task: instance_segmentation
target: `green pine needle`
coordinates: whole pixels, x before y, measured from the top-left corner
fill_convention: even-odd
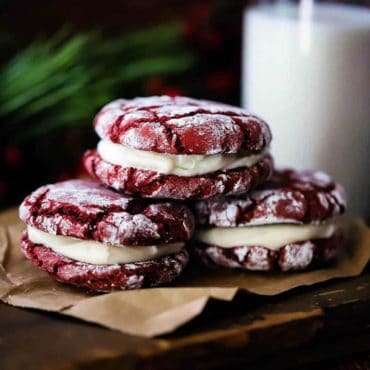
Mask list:
[[[135,84],[139,87],[144,80],[152,75],[166,76],[183,73],[194,65],[195,57],[181,42],[181,28],[179,24],[170,24],[129,33],[115,39],[104,39],[97,32],[69,36],[71,31],[66,28],[48,40],[38,40],[14,56],[0,68],[0,121],[3,127],[2,134],[6,136],[11,132],[13,136],[21,132],[25,138],[41,135],[59,128],[74,125],[90,124],[94,114],[103,104],[116,97],[119,91],[124,91],[125,86]],[[21,124],[22,130],[18,129]]]

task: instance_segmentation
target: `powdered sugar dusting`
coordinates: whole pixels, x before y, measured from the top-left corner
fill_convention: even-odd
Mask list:
[[[239,263],[242,263],[245,259],[249,251],[249,247],[247,246],[243,246],[238,248],[237,249],[236,247],[234,252],[238,259]]]
[[[132,197],[123,196],[113,192],[95,181],[91,180],[72,180],[60,183],[57,185],[49,185],[47,196],[41,206],[43,208],[48,210],[53,202],[68,202],[77,206],[84,207],[87,213],[93,215],[102,210],[100,208],[116,206],[125,208],[132,199]]]
[[[213,199],[197,203],[195,207],[198,224],[229,227],[281,223],[310,223],[317,224],[327,219],[338,215],[344,212],[346,204],[343,188],[332,180],[326,174],[309,171],[276,170],[272,178],[258,189],[240,196],[227,199]]]
[[[138,289],[142,287],[143,285],[144,276],[136,275],[133,275],[129,276],[126,282],[126,285],[127,289]]]
[[[275,270],[290,271],[301,270],[318,263],[324,263],[334,259],[338,254],[342,246],[343,237],[340,229],[334,235],[329,238],[310,240],[294,243],[284,246],[277,250],[273,250],[260,246],[244,245],[246,246],[236,246],[232,248],[225,248],[215,245],[209,245],[201,243],[195,246],[195,251],[201,258],[205,264],[209,265],[213,264],[230,268],[238,268],[257,271],[266,271]]]
[[[314,245],[311,241],[307,241],[300,244],[291,244],[283,247],[279,261],[279,264],[282,271],[287,271],[291,270],[304,269],[312,262],[314,253]]]
[[[250,270],[257,270],[267,271],[271,269],[272,268],[271,263],[269,257],[270,251],[266,248],[261,247],[257,246],[251,246],[249,252],[249,257],[245,262],[246,267]]]
[[[117,244],[117,241],[122,241],[120,244],[129,237],[131,239],[140,238],[140,235],[146,235],[154,240],[160,240],[161,236],[158,225],[146,216],[141,214],[133,215],[123,212],[109,214],[106,218],[104,223],[98,223],[97,230],[104,242],[112,245]]]
[[[205,100],[200,100],[184,97],[153,96],[144,98],[137,98],[130,100],[120,99],[112,102],[103,107],[94,120],[95,129],[100,137],[132,148],[174,154],[201,154],[236,153],[242,150],[255,153],[263,150],[271,140],[271,134],[266,123],[258,117],[242,109],[228,105]],[[202,143],[201,137],[205,137]]]
[[[58,235],[70,236],[82,239],[95,240],[105,243],[117,245],[149,245],[157,243],[163,243],[189,240],[192,235],[194,227],[193,217],[189,209],[180,204],[172,204],[168,202],[152,202],[125,196],[106,188],[98,182],[91,180],[71,180],[65,182],[41,187],[26,198],[20,207],[20,217],[29,225],[51,234]]]
[[[211,247],[210,247],[205,250],[207,257],[211,259],[216,265],[218,265],[230,268],[239,268],[241,264],[237,261],[232,260],[225,258],[222,252],[219,248]]]

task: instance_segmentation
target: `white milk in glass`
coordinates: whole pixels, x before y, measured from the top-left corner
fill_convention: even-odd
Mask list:
[[[369,217],[370,213],[370,11],[356,6],[315,4],[310,9],[310,2],[302,7],[291,5],[269,5],[252,8],[246,11],[244,21],[243,70],[243,106],[264,118],[270,125],[273,135],[272,150],[277,166],[292,166],[300,168],[323,169],[344,185],[349,196],[349,211]]]

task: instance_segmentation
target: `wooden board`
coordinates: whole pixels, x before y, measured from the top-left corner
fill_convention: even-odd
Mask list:
[[[332,282],[309,288],[301,288],[277,297],[262,297],[240,294],[233,303],[210,302],[203,314],[171,335],[155,339],[148,339],[130,336],[62,316],[38,311],[20,309],[0,304],[0,370],[67,369],[220,369],[243,367],[259,369],[311,368],[315,364],[331,364],[346,357],[370,351],[370,269],[358,278]]]

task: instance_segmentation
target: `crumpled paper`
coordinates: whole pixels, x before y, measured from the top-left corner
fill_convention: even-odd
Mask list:
[[[221,270],[213,271],[191,267],[173,284],[167,287],[97,294],[56,282],[46,273],[40,270],[24,258],[20,250],[20,236],[25,226],[18,218],[17,211],[13,209],[0,214],[0,299],[10,305],[51,311],[75,317],[126,333],[149,337],[168,333],[194,318],[202,312],[210,298],[227,301],[231,301],[238,290],[242,289],[254,294],[265,295],[276,295],[299,286],[310,285],[336,278],[360,275],[370,258],[370,229],[360,220],[350,220],[346,222],[347,246],[346,250],[336,263],[325,268],[299,273],[258,273],[229,270]]]

